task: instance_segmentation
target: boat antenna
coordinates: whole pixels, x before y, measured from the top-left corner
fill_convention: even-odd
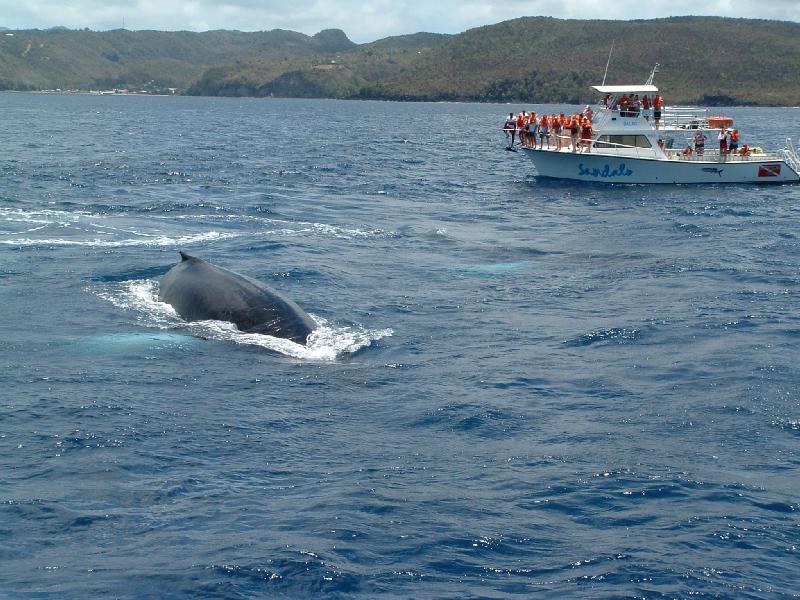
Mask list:
[[[656,63],[653,69],[646,82],[646,85],[653,85],[654,77],[658,70],[659,65],[660,64]]]
[[[615,41],[616,40],[612,40],[612,44],[610,50],[606,66],[602,83],[603,86],[605,83],[606,78],[614,45]]]

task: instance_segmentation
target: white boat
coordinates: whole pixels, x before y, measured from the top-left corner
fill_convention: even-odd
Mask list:
[[[800,157],[788,138],[784,149],[771,153],[755,148],[744,154],[738,152],[721,154],[717,146],[718,135],[730,120],[718,122],[716,117],[709,117],[707,109],[670,107],[663,109],[658,130],[652,114],[647,118],[639,110],[620,110],[615,103],[622,95],[645,94],[653,96],[659,92],[655,85],[599,85],[592,88],[605,96],[606,102],[593,107],[591,144],[579,144],[578,150],[572,150],[569,136],[562,134],[562,149],[546,149],[522,147],[533,162],[539,177],[611,183],[649,184],[732,183],[773,183],[800,182]],[[707,146],[702,155],[684,153],[684,149],[699,131],[707,137]]]

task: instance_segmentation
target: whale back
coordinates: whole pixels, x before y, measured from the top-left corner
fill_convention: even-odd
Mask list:
[[[181,251],[182,260],[164,275],[160,283],[159,300],[171,304],[178,314],[187,321],[216,320],[232,322],[243,332],[264,334],[289,339],[297,343],[305,344],[308,336],[316,327],[314,320],[294,302],[264,283],[223,268],[218,267]]]

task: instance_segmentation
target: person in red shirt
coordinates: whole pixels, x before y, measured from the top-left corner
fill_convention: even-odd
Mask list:
[[[588,154],[591,152],[592,136],[592,130],[591,123],[588,119],[584,119],[581,126],[581,136],[582,144]]]

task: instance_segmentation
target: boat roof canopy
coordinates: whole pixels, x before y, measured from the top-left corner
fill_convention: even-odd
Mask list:
[[[654,85],[646,84],[634,84],[630,85],[603,85],[591,86],[600,93],[609,93],[613,94],[622,93],[654,93],[658,92],[658,88]]]

